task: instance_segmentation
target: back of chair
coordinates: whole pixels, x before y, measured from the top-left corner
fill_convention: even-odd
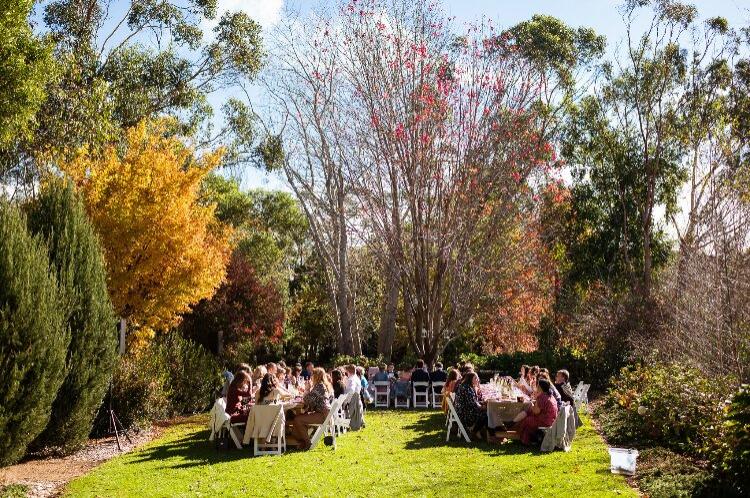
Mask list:
[[[254,432],[253,437],[268,440],[274,436],[278,436],[283,433],[285,422],[283,404],[269,404],[267,405],[255,405],[250,413],[253,418],[253,424]]]
[[[450,440],[450,436],[453,424],[457,426],[459,435],[467,442],[471,442],[471,441],[455,409],[453,401],[453,392],[451,395],[447,397],[448,415],[448,423],[446,441]]]

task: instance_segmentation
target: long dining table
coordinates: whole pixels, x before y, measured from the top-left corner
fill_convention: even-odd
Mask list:
[[[491,430],[503,424],[512,422],[519,413],[527,409],[530,403],[529,398],[518,389],[513,389],[513,398],[503,397],[499,391],[489,384],[482,384],[481,389],[482,393],[487,405],[488,426]]]

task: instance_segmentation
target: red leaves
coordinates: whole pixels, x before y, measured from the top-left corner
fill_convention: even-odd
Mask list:
[[[398,123],[395,128],[394,131],[394,137],[398,140],[405,140],[406,136],[405,128],[403,124],[404,123]]]

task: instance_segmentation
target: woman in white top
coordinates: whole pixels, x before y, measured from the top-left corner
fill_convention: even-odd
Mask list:
[[[256,404],[264,404],[264,405],[273,403],[278,400],[283,401],[293,398],[290,393],[289,393],[279,385],[277,377],[269,373],[267,373],[263,378],[260,388],[256,395]]]
[[[520,371],[520,377],[517,383],[517,387],[525,394],[529,397],[534,391],[531,380],[531,368],[527,365],[522,365]]]

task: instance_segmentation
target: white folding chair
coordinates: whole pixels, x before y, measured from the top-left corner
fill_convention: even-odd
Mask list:
[[[253,417],[257,412],[260,416],[259,410],[276,410],[275,415],[275,421],[271,431],[265,439],[254,437],[254,455],[258,456],[263,455],[280,455],[286,451],[285,422],[285,417],[283,404],[273,404],[271,405],[257,405],[253,407]]]
[[[210,413],[210,424],[211,432],[209,438],[212,442],[222,431],[226,430],[233,441],[237,449],[242,449],[241,434],[240,428],[246,425],[243,423],[232,423],[230,418],[226,411],[226,398],[217,398]]]
[[[350,419],[347,412],[347,406],[348,404],[356,393],[345,393],[340,395],[335,401],[338,401],[338,405],[334,415],[333,424],[339,435],[347,432],[350,426]]]
[[[377,381],[372,384],[375,386],[375,404],[374,402],[376,408],[388,408],[390,405],[390,381]]]
[[[430,398],[429,391],[429,382],[412,382],[412,400],[414,408],[429,408],[430,403],[429,398]],[[419,390],[420,388],[424,388],[424,390]]]
[[[578,385],[576,387],[573,395],[574,399],[578,398],[579,397],[584,385],[584,381],[580,381]]]
[[[591,384],[583,384],[581,390],[577,394],[574,394],[574,398],[576,409],[580,410],[582,405],[584,404],[588,405],[588,399],[587,394]]]
[[[310,424],[311,427],[316,427],[315,431],[311,439],[311,444],[310,448],[311,450],[315,448],[322,437],[329,434],[332,438],[334,451],[336,448],[336,443],[337,429],[335,421],[336,414],[341,407],[341,398],[343,395],[333,401],[333,402],[327,416],[326,417],[322,424]]]
[[[442,393],[445,383],[446,382],[432,382],[431,386],[430,391],[432,395],[432,408],[442,408],[442,399],[443,395]]]
[[[453,401],[450,396],[447,401],[448,409],[448,422],[446,440],[447,443],[450,439],[452,429],[454,422],[456,425],[458,434],[463,437],[466,442],[471,442],[471,441],[465,429],[456,412],[454,406]]]

